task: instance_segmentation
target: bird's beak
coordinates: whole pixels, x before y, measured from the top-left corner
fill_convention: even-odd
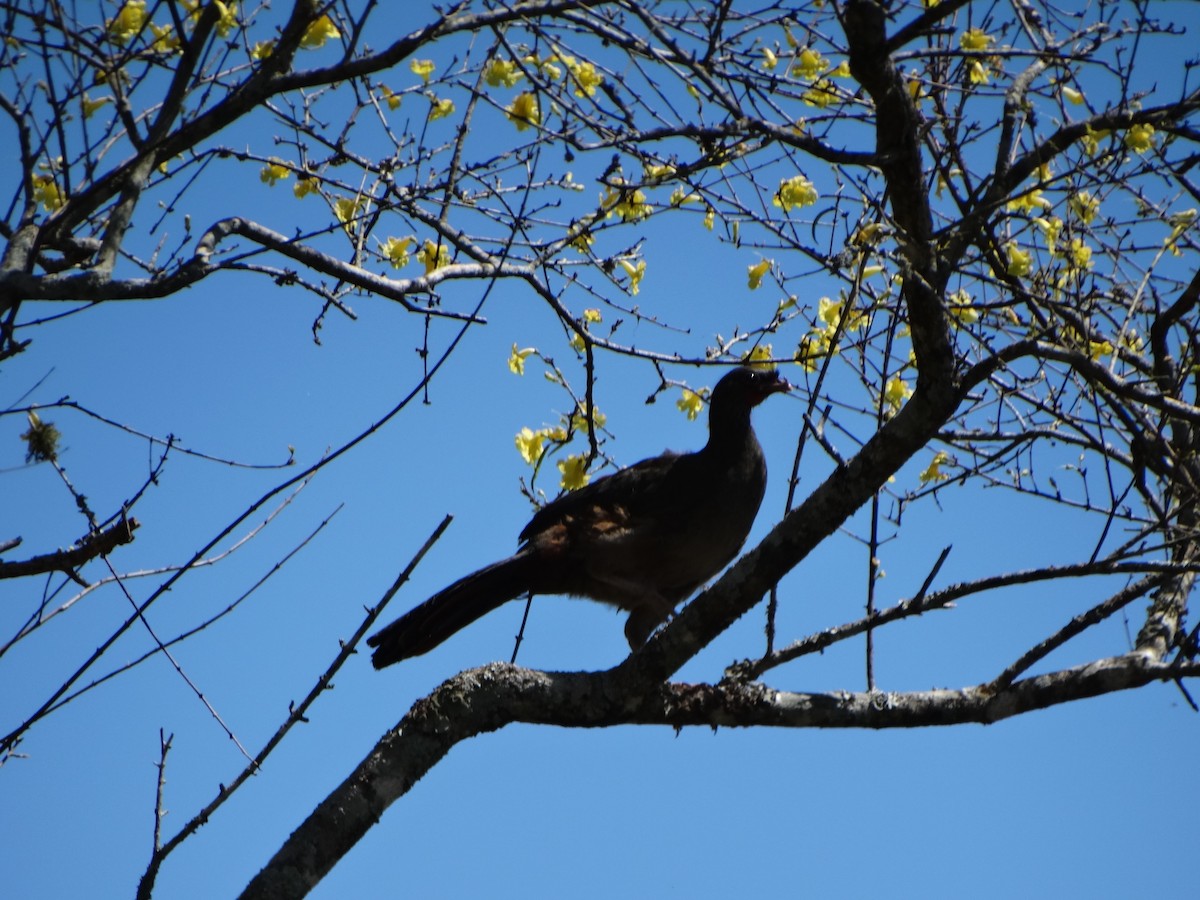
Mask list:
[[[767,387],[767,394],[790,392],[795,387],[782,376],[778,376],[776,381]]]

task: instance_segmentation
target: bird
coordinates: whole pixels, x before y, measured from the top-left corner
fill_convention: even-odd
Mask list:
[[[631,650],[637,650],[674,612],[676,606],[725,567],[740,551],[764,497],[767,475],[764,454],[751,425],[751,410],[770,396],[793,388],[776,370],[739,367],[731,370],[717,382],[709,400],[708,442],[698,451],[680,454],[670,451],[634,464],[566,494],[542,507],[520,533],[517,553],[459,579],[368,638],[376,670],[428,652],[482,616],[513,599],[531,594],[582,596],[629,612],[625,634]]]

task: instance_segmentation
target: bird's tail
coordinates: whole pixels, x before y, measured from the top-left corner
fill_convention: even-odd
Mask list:
[[[519,552],[513,556],[479,570],[455,582],[405,614],[369,638],[366,644],[375,648],[372,658],[373,667],[379,669],[408,658],[426,653],[479,618],[508,601],[532,590],[536,566],[532,554]]]

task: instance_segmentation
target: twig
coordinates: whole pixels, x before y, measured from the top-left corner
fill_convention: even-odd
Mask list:
[[[282,741],[295,724],[307,721],[306,712],[323,692],[332,688],[332,678],[351,655],[355,654],[357,645],[401,587],[408,581],[412,573],[431,547],[435,544],[454,518],[447,514],[374,607],[368,607],[366,616],[349,640],[340,642],[339,652],[300,704],[289,704],[288,716],[273,735],[229,786],[221,785],[218,794],[168,841],[156,850],[140,881],[137,893],[138,900],[148,900],[151,896],[155,880],[163,862],[173,850],[208,821],[211,816],[245,781],[258,772],[265,760]]]

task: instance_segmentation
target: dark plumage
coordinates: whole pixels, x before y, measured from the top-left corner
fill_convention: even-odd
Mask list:
[[[708,443],[696,453],[668,453],[642,461],[555,500],[538,511],[522,531],[518,553],[461,578],[368,639],[376,669],[431,650],[467,625],[511,599],[531,593],[587,597],[630,612],[625,632],[631,648],[637,649],[677,606],[736,557],[749,532],[763,498],[767,473],[762,451],[750,423],[751,410],[771,394],[790,390],[791,386],[775,372],[738,368],[729,372],[717,383],[710,401]]]

